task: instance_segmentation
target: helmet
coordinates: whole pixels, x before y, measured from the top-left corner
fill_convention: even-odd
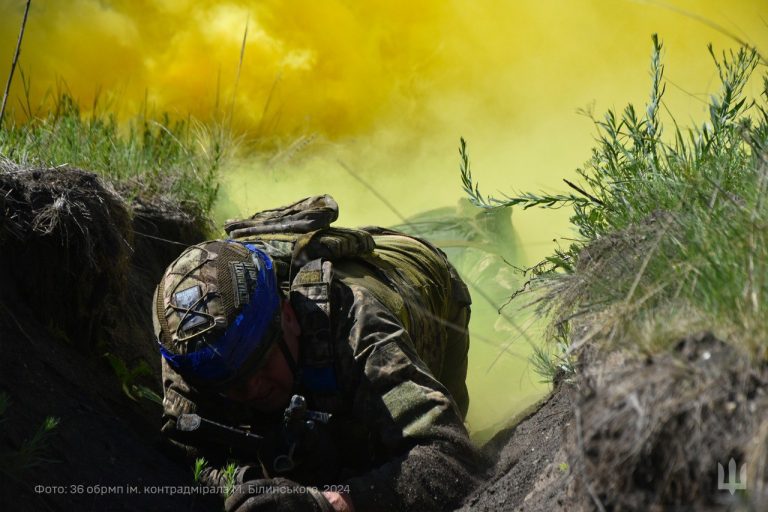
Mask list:
[[[258,364],[276,339],[281,339],[280,318],[280,294],[272,259],[255,244],[216,239],[187,248],[168,268],[156,288],[153,307],[153,320],[154,330],[162,357],[183,377],[191,383],[214,387],[230,383]]]

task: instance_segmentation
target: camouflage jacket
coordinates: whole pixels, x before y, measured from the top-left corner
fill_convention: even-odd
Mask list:
[[[480,477],[480,455],[470,442],[463,423],[468,400],[464,383],[468,342],[466,327],[469,316],[469,297],[463,284],[442,255],[433,250],[429,260],[410,258],[414,238],[389,234],[390,240],[377,239],[378,255],[388,257],[411,285],[398,291],[403,308],[385,298],[383,277],[353,261],[335,263],[330,289],[330,315],[333,346],[333,385],[300,379],[296,392],[305,396],[310,409],[333,414],[325,428],[318,473],[298,471],[281,475],[305,485],[337,485],[349,490],[356,510],[441,510],[458,505]],[[164,405],[164,431],[173,439],[177,415],[191,411],[225,424],[254,426],[279,423],[281,416],[267,417],[220,397],[208,396],[193,389],[163,361]],[[255,463],[230,452],[224,454],[202,441],[187,449],[189,455],[205,455],[210,462],[223,463],[225,459],[236,459],[241,464]]]

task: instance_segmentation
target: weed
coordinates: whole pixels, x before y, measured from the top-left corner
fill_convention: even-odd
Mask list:
[[[225,496],[227,497],[231,496],[234,491],[236,483],[236,479],[237,467],[236,463],[231,462],[223,469],[223,474],[225,482]]]
[[[48,416],[31,437],[23,441],[18,450],[4,452],[0,453],[0,472],[13,479],[18,480],[22,473],[27,470],[52,461],[44,456],[45,451],[49,448],[50,437],[59,424],[59,418]],[[10,397],[3,391],[0,395],[0,424],[4,421],[2,417],[10,405]]]
[[[631,104],[619,113],[609,110],[601,119],[586,111],[597,129],[597,144],[589,161],[578,172],[580,183],[564,180],[571,192],[563,194],[525,193],[498,198],[482,195],[472,177],[465,141],[460,144],[462,184],[472,203],[485,208],[508,206],[574,209],[570,220],[580,235],[566,250],[559,249],[538,266],[530,288],[541,293],[537,303],[542,313],[552,313],[555,325],[581,318],[612,341],[630,340],[644,348],[662,349],[682,321],[690,329],[710,329],[737,337],[760,357],[768,353],[766,316],[768,300],[768,205],[765,200],[768,176],[768,75],[761,98],[744,98],[744,89],[760,58],[755,49],[743,48],[718,55],[709,47],[721,83],[719,92],[709,99],[709,119],[698,127],[682,130],[672,117],[674,128],[667,137],[659,115],[665,90],[661,43],[654,34],[651,64],[651,91],[645,108],[639,111]],[[546,375],[552,375],[560,360],[544,349],[534,356],[534,364]],[[649,339],[625,336],[630,330],[639,333],[638,322]],[[699,322],[695,326],[672,311],[680,311]],[[666,325],[649,327],[655,321]]]
[[[207,461],[204,457],[200,457],[195,460],[195,464],[193,470],[193,474],[194,482],[199,483],[203,469],[208,465]]]
[[[19,469],[28,469],[39,465],[44,462],[51,462],[41,455],[47,449],[50,437],[59,424],[59,418],[48,416],[35,432],[32,437],[24,441],[20,449],[15,455],[15,460],[11,467],[15,467]]]
[[[133,368],[129,369],[123,360],[116,356],[110,353],[105,353],[104,357],[108,360],[120,382],[123,391],[131,400],[138,401],[139,398],[147,399],[157,404],[162,405],[162,398],[156,393],[144,385],[134,383],[136,379],[142,376],[151,376],[152,372],[148,364],[143,360],[136,364]]]
[[[546,383],[554,382],[560,379],[566,382],[570,382],[575,372],[575,364],[574,357],[569,350],[569,343],[567,335],[561,335],[556,338],[554,342],[546,345],[532,344],[532,348],[533,352],[530,359],[534,372],[542,378],[541,382]]]

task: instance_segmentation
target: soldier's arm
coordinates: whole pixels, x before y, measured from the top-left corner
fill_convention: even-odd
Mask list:
[[[372,510],[442,510],[460,505],[461,501],[478,482],[482,465],[480,455],[471,443],[456,406],[446,390],[432,375],[417,355],[408,334],[398,320],[376,300],[366,294],[364,289],[355,289],[353,305],[350,311],[350,341],[362,377],[356,392],[355,409],[360,418],[364,418],[385,449],[387,458],[372,471],[348,480],[351,500],[357,512]]]
[[[193,458],[199,455],[196,447],[179,442],[176,437],[176,429],[177,419],[183,414],[197,413],[192,390],[184,380],[168,363],[165,359],[161,357],[161,374],[163,386],[163,410],[161,431],[169,442],[188,458]]]
[[[263,477],[261,470],[256,464],[244,464],[236,467],[232,478],[226,476],[225,466],[228,458],[225,453],[215,447],[198,446],[193,443],[185,442],[180,439],[177,427],[178,418],[183,414],[192,414],[198,412],[194,393],[181,376],[170,367],[166,361],[162,358],[162,378],[164,391],[162,424],[161,431],[175,450],[179,459],[193,467],[196,458],[202,457],[208,462],[199,475],[198,483],[202,485],[224,489],[229,483],[240,484],[248,480]]]

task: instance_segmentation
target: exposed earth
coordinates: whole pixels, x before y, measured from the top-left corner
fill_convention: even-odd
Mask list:
[[[125,393],[105,353],[111,354],[132,370],[142,359],[152,365],[143,382],[153,389],[160,389],[158,357],[151,353],[151,322],[147,310],[155,282],[182,247],[158,239],[163,238],[187,244],[201,240],[204,231],[186,216],[163,205],[136,205],[132,218],[123,200],[89,173],[67,169],[22,171],[5,164],[0,174],[0,391],[10,399],[0,422],[0,508],[4,510],[168,510],[179,507],[184,510],[217,510],[218,501],[196,496],[172,495],[161,487],[189,485],[191,470],[165,456],[158,432],[159,406],[147,401],[132,401]],[[48,416],[60,419],[57,425],[29,457],[20,456]]]
[[[177,493],[177,488],[193,485],[191,468],[172,459],[158,433],[160,405],[140,396],[142,389],[160,390],[159,360],[152,344],[149,309],[153,288],[168,263],[186,246],[206,239],[206,226],[170,203],[127,203],[120,194],[91,174],[74,169],[28,170],[0,162],[0,391],[9,400],[0,411],[0,510],[222,510],[218,498]],[[493,462],[486,482],[465,500],[462,510],[531,510],[766,510],[765,466],[768,459],[768,402],[764,389],[768,373],[708,333],[698,333],[681,340],[674,352],[659,357],[581,352],[577,376],[562,376],[551,395],[516,419],[482,448]],[[748,493],[718,489],[718,465],[731,459],[749,465]],[[47,434],[40,430],[48,416],[59,420]]]

